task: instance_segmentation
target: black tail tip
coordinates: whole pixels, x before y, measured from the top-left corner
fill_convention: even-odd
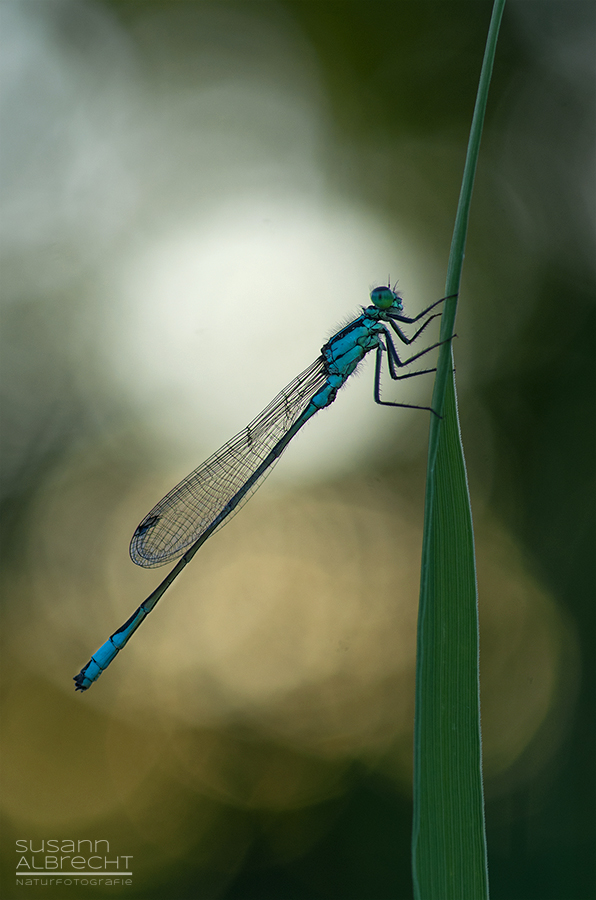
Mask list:
[[[85,678],[82,672],[72,678],[75,682],[75,691],[85,692],[89,686],[84,684]]]

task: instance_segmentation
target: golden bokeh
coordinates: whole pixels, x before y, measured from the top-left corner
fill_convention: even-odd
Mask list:
[[[26,569],[12,574],[8,592],[15,598],[8,644],[16,674],[6,696],[4,741],[11,777],[1,803],[10,815],[29,823],[94,821],[123,806],[142,833],[152,818],[145,807],[158,802],[170,836],[162,845],[179,847],[189,809],[188,790],[199,799],[208,823],[225,808],[283,811],[306,809],[341,795],[354,760],[388,771],[406,793],[411,773],[416,615],[421,535],[414,506],[396,489],[386,490],[380,480],[356,480],[299,491],[282,490],[273,483],[264,488],[228,525],[208,542],[117,660],[85,696],[74,695],[71,678],[94,650],[155,584],[159,573],[136,571],[123,551],[143,504],[161,490],[161,483],[137,481],[125,488],[127,467],[82,456],[57,473],[32,510]],[[563,706],[573,699],[576,658],[572,629],[528,567],[512,538],[493,521],[478,524],[484,755],[487,779],[504,777],[526,753],[544,761],[556,748]]]

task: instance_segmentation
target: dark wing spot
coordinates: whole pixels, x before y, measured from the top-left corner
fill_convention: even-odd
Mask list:
[[[160,517],[158,515],[154,515],[146,518],[136,529],[135,536],[140,536],[144,534],[158,522]]]

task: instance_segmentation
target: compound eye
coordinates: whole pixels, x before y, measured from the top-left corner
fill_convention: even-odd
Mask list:
[[[378,286],[372,290],[370,295],[372,303],[379,309],[389,309],[392,305],[396,296],[392,290],[388,287],[382,286]]]

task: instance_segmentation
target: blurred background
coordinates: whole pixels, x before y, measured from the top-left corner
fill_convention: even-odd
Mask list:
[[[2,0],[1,13],[2,116],[1,318],[2,682],[2,897],[16,897],[15,860],[42,860],[44,841],[108,840],[111,858],[129,856],[133,880],[121,896],[249,900],[392,900],[411,897],[410,836],[415,637],[428,413],[377,407],[372,401],[372,359],[332,406],[304,428],[262,489],[227,527],[210,540],[112,667],[86,695],[74,695],[72,677],[166,574],[137,569],[128,558],[128,542],[138,522],[168,489],[244,425],[318,355],[321,344],[364,304],[374,285],[396,280],[410,315],[442,296],[450,239],[491,3],[475,2],[76,0]],[[487,830],[492,900],[586,900],[594,896],[594,695],[593,448],[594,285],[593,202],[595,4],[581,0],[511,0],[505,10],[474,197],[455,346],[462,424],[477,535]],[[385,387],[384,397],[425,404],[433,386],[424,378]],[[28,896],[112,896],[113,886],[45,887],[40,883]]]

